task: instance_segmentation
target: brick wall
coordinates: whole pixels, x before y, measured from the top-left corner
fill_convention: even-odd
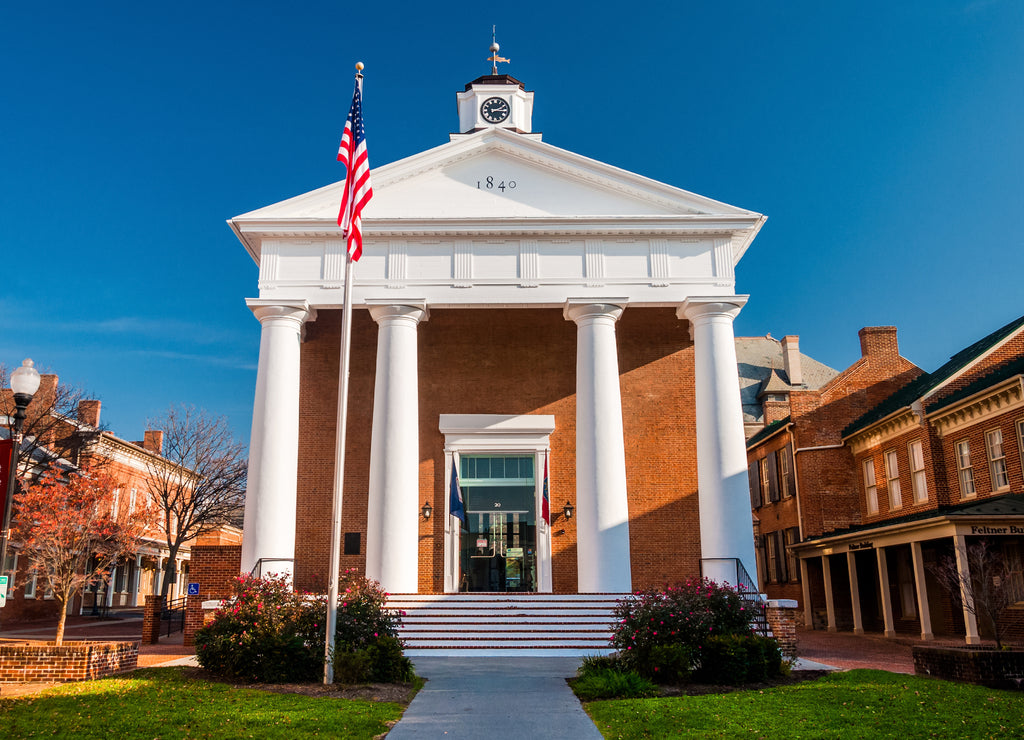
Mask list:
[[[769,600],[766,609],[766,617],[773,634],[779,645],[784,657],[789,658],[795,658],[797,654],[797,634],[796,630],[798,615],[797,602],[793,600]]]
[[[427,502],[440,514],[445,508],[443,436],[438,429],[439,414],[552,414],[557,427],[551,436],[550,485],[552,506],[557,512],[566,501],[575,502],[575,381],[576,325],[564,319],[560,308],[492,310],[431,310],[430,319],[418,326],[420,503]],[[617,326],[634,582],[635,589],[697,576],[700,550],[698,513],[692,346],[686,322],[677,320],[673,309],[626,309]],[[295,582],[297,587],[312,590],[325,587],[329,547],[341,312],[325,310],[308,326],[302,351]],[[377,328],[365,311],[355,311],[353,321],[345,484],[342,531],[361,533],[360,554],[341,556],[341,569],[365,570],[367,493]],[[419,591],[426,592],[443,590],[443,515],[420,521]],[[559,521],[552,534],[554,591],[574,593],[577,579],[575,520]]]
[[[1024,686],[1024,650],[999,650],[984,647],[964,648],[927,646],[914,645],[912,650],[916,674],[949,680],[982,685],[991,688],[1021,690]]]
[[[185,646],[192,646],[194,642],[194,632],[204,624],[202,602],[226,599],[233,595],[233,584],[240,573],[241,545],[197,544],[192,547],[190,571],[190,582],[199,584],[200,594],[187,596],[185,621],[183,641]]]
[[[94,679],[135,669],[138,662],[139,642],[79,642],[75,641],[58,647],[53,643],[0,643],[0,683],[55,682]]]
[[[142,640],[142,644],[156,644],[159,642],[161,622],[161,614],[164,604],[164,599],[161,595],[148,594],[145,599],[143,615]]]

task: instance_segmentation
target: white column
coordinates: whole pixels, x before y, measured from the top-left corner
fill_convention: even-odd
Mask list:
[[[877,556],[879,579],[879,583],[884,625],[884,637],[895,637],[895,632],[891,594],[886,552],[884,547],[879,547],[876,551]]]
[[[138,553],[135,558],[135,565],[132,577],[130,602],[131,606],[135,607],[139,606],[139,601],[140,583],[143,557],[141,553]]]
[[[859,581],[856,566],[855,551],[847,551],[847,564],[850,584],[851,600],[855,634],[863,634],[864,632],[860,599],[859,586]]]
[[[108,609],[113,606],[113,599],[114,589],[116,585],[118,566],[114,565],[111,569],[109,581],[107,582],[105,592],[105,605]]]
[[[417,325],[427,314],[425,307],[402,305],[371,306],[370,314],[379,327],[378,335],[370,461],[369,494],[367,519],[366,576],[380,582],[385,590],[394,593],[418,593],[419,507],[419,448]]]
[[[930,640],[934,638],[930,617],[930,611],[926,584],[925,571],[921,541],[911,542],[913,568],[914,572],[917,598],[921,629],[921,636],[923,640]]]
[[[153,593],[159,595],[162,591],[162,586],[164,575],[164,564],[165,558],[162,554],[156,557],[156,569],[154,575],[154,586]]]
[[[838,629],[837,624],[830,564],[829,555],[823,555],[822,560],[823,574],[826,603],[828,632],[836,632]]]
[[[582,593],[623,593],[632,591],[628,520],[629,521],[622,414],[615,325],[623,310],[622,301],[602,303],[577,302],[569,300],[562,314],[577,324],[576,413],[576,512],[578,575],[578,591]]]
[[[811,605],[809,571],[807,559],[801,558],[799,562],[802,592],[804,607],[804,624],[809,629],[813,629],[813,613]]]
[[[737,576],[733,559],[738,559],[748,574],[756,575],[756,562],[748,486],[746,451],[733,326],[733,320],[747,300],[746,295],[718,298],[691,298],[677,310],[677,318],[690,320],[694,345],[698,486],[703,574],[713,580],[735,583]]]
[[[978,630],[977,620],[974,613],[971,591],[967,588],[967,584],[971,583],[971,577],[967,552],[966,539],[964,535],[956,534],[954,538],[954,544],[955,558],[961,587],[960,592],[965,625],[965,639],[967,644],[978,644],[981,640]]]
[[[268,569],[278,573],[291,573],[295,547],[297,473],[298,461],[300,350],[302,324],[313,315],[307,305],[266,305],[262,302],[250,301],[250,307],[262,326],[250,447],[241,562],[241,572],[249,573],[260,559],[285,561],[268,563]]]

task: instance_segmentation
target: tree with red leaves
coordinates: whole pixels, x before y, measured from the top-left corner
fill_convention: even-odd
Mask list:
[[[58,646],[62,644],[68,605],[85,587],[107,581],[113,565],[138,549],[141,538],[150,527],[151,512],[146,508],[118,505],[115,482],[100,470],[84,467],[76,471],[50,470],[35,482],[26,486],[14,497],[15,513],[13,525],[15,536],[23,543],[25,556],[29,562],[28,577],[35,575],[61,606],[55,641]]]

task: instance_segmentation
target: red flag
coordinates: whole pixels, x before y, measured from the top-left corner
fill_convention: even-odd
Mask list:
[[[547,456],[545,454],[545,462],[542,493],[542,507],[541,518],[548,524],[550,524],[550,504],[549,487],[548,464]]]
[[[372,192],[362,113],[361,93],[362,75],[357,75],[353,98],[338,151],[337,160],[346,164],[347,174],[337,223],[347,235],[347,252],[353,262],[358,261],[362,253],[361,214],[362,210],[372,197]]]

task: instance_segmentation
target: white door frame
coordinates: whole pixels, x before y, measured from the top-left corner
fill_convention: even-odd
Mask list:
[[[453,526],[449,496],[452,472],[460,454],[533,454],[535,461],[535,501],[537,516],[537,564],[538,592],[548,593],[552,592],[550,527],[540,519],[544,463],[550,452],[549,436],[555,430],[554,415],[441,414],[438,427],[445,436],[445,486],[444,490],[445,542],[444,591],[449,594],[458,592],[460,542],[458,526]]]

